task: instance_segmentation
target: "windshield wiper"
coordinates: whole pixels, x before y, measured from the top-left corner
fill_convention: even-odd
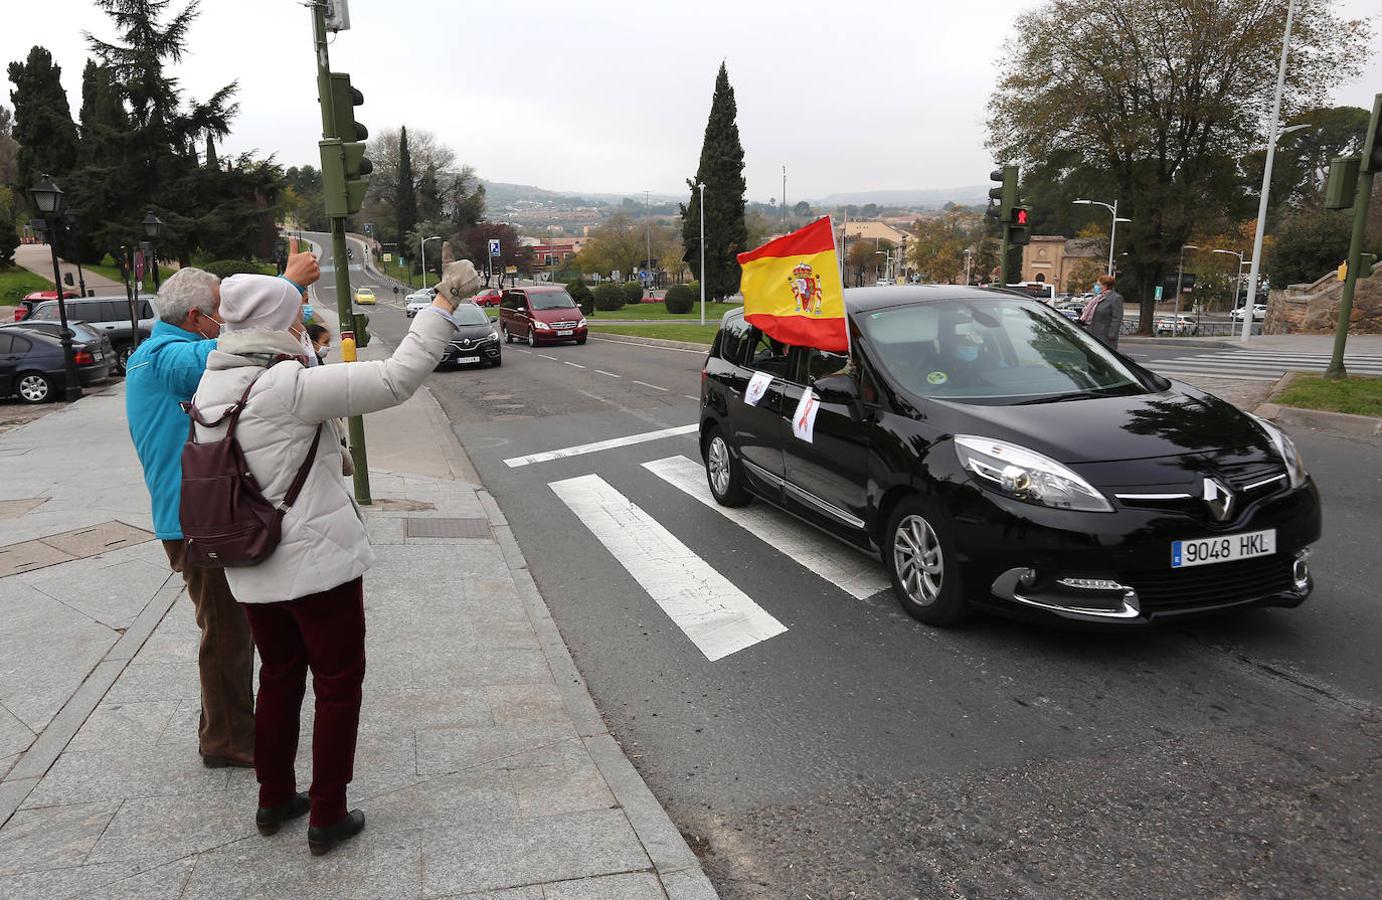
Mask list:
[[[1111,396],[1110,394],[1085,391],[1078,391],[1019,401],[1016,405],[1028,405],[1061,402],[1073,400],[1096,399]]]

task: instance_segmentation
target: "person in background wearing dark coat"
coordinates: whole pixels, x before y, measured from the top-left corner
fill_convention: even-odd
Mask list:
[[[1090,333],[1112,348],[1116,349],[1124,316],[1124,299],[1114,288],[1115,279],[1112,275],[1104,274],[1099,276],[1094,287],[1094,297],[1087,303],[1078,320]]]

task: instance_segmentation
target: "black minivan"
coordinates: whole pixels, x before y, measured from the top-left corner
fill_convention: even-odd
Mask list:
[[[1291,439],[1277,427],[1190,385],[1167,380],[1112,350],[1039,302],[1000,291],[952,286],[903,286],[845,291],[852,352],[833,353],[781,344],[748,323],[739,310],[725,316],[703,370],[700,433],[710,490],[718,502],[732,507],[760,497],[849,543],[881,554],[903,609],[926,623],[951,625],[975,607],[1048,619],[1129,626],[1231,608],[1300,605],[1314,587],[1306,558],[1322,530],[1319,495]]]

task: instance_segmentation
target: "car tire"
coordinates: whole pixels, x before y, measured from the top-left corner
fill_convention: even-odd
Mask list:
[[[54,384],[51,379],[38,372],[25,372],[17,376],[15,380],[15,392],[21,401],[28,404],[37,404],[46,402],[54,398]]]
[[[578,345],[584,345],[587,341],[587,337],[583,337],[577,338],[575,342]]]
[[[730,507],[739,507],[748,503],[751,497],[745,485],[745,478],[740,464],[735,458],[721,429],[716,426],[707,430],[704,454],[708,485],[714,498],[719,505]]]
[[[494,358],[490,363],[492,367],[496,368],[501,367],[502,363],[502,354]]]
[[[127,363],[129,358],[135,350],[134,345],[125,345],[115,350],[116,361],[112,371],[117,375],[122,376],[127,375]]]
[[[500,325],[500,332],[503,339],[504,343],[510,344],[513,343],[513,338],[502,322]]]
[[[530,327],[527,337],[527,343],[530,348],[537,348],[537,342],[535,329]]]
[[[912,617],[926,624],[939,627],[954,625],[966,618],[969,609],[964,597],[957,552],[946,521],[933,504],[914,496],[902,500],[892,512],[885,530],[882,555],[900,605]]]

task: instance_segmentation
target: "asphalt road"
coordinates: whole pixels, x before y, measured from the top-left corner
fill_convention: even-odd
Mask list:
[[[1377,509],[1382,509],[1379,443],[1316,433],[1295,435],[1325,497],[1326,535],[1314,554],[1317,592],[1301,609],[1261,611],[1184,627],[1114,635],[1059,631],[985,618],[946,632],[923,627],[901,613],[890,592],[846,591],[840,576],[822,577],[824,555],[793,549],[808,529],[772,511],[746,529],[643,465],[675,457],[698,461],[694,436],[677,435],[515,466],[506,460],[695,423],[701,355],[592,339],[585,347],[505,348],[504,368],[438,372],[429,382],[486,485],[502,506],[581,672],[623,747],[690,840],[725,897],[966,897],[1377,896],[1382,859],[1382,661],[1382,618],[1373,586],[1382,582]],[[712,662],[653,600],[657,573],[676,569],[662,558],[615,558],[621,539],[655,533],[668,536],[704,566],[705,580],[724,579],[787,630]],[[620,502],[614,528],[597,534],[552,485],[592,484]],[[392,344],[408,326],[402,313],[381,305],[370,312],[375,334]],[[850,554],[846,565],[857,586],[882,572],[876,559]]]

